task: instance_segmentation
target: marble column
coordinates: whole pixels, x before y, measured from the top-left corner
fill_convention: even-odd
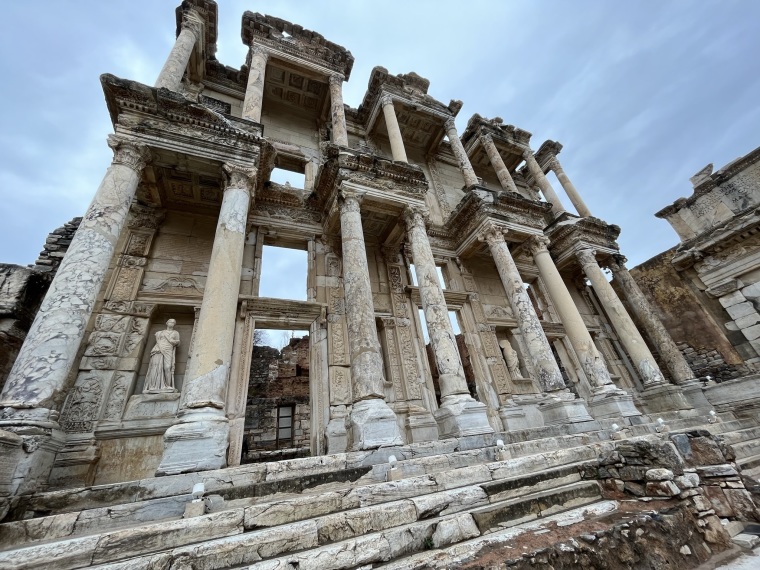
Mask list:
[[[489,222],[477,238],[487,242],[502,282],[519,329],[538,379],[542,391],[550,397],[538,407],[547,425],[560,424],[585,423],[593,429],[598,427],[586,409],[584,402],[576,397],[567,389],[547,338],[544,332],[504,238],[505,229]],[[504,419],[504,409],[500,413]]]
[[[571,202],[581,217],[590,217],[591,213],[578,192],[564,171],[560,163],[555,156],[549,163],[549,167],[555,174]]]
[[[534,154],[531,150],[527,150],[522,154],[530,173],[543,194],[545,200],[552,205],[552,211],[555,217],[566,211],[563,206],[558,196],[552,187],[535,158]]]
[[[440,437],[453,437],[494,432],[488,421],[485,405],[474,400],[469,392],[446,302],[439,279],[425,224],[425,210],[419,208],[407,207],[404,215],[420,296],[428,333],[438,372],[441,397],[440,408],[433,414],[439,426]]]
[[[332,142],[337,145],[344,146],[348,146],[347,130],[342,92],[342,87],[344,79],[342,75],[338,74],[332,74],[329,78],[329,85],[331,100],[332,134]]]
[[[577,307],[568,290],[547,248],[549,241],[545,236],[533,236],[528,240],[528,245],[543,281],[558,313],[566,333],[592,388],[600,389],[613,384],[603,359],[598,351]]]
[[[262,108],[264,92],[265,72],[268,57],[268,53],[263,47],[253,44],[250,49],[251,53],[251,60],[245,94],[242,113],[242,118],[259,123],[261,120]]]
[[[229,423],[225,413],[227,386],[229,380],[240,283],[245,245],[247,216],[255,183],[256,169],[226,162],[223,166],[226,181],[211,254],[205,288],[184,383],[178,423],[168,429],[164,436],[164,453],[156,475],[225,468],[229,434]]]
[[[82,220],[78,229],[34,320],[8,377],[0,399],[0,430],[17,431],[22,437],[40,435],[40,440],[51,437],[51,430],[57,430],[58,411],[66,396],[67,379],[77,364],[77,353],[85,335],[85,331],[124,225],[144,168],[150,156],[148,149],[143,145],[116,135],[110,135],[107,142],[114,152],[114,158]],[[38,475],[41,483],[46,483],[54,454],[43,457],[26,457],[17,467],[26,469],[26,473],[16,473],[15,480],[21,482]]]
[[[513,314],[517,320],[520,331],[525,340],[530,357],[537,374],[542,391],[549,392],[565,389],[565,384],[549,343],[538,318],[510,252],[504,237],[505,229],[490,223],[480,235],[479,240],[487,242],[508,298]]]
[[[339,198],[341,235],[343,260],[343,275],[350,358],[353,402],[349,423],[349,445],[352,450],[369,449],[391,445],[399,445],[403,443],[394,413],[384,400],[384,368],[381,349],[377,334],[371,285],[361,218],[360,204],[362,197],[352,192],[342,191]]]
[[[477,185],[479,182],[457,132],[454,119],[450,118],[445,121],[445,129],[453,152],[459,164],[459,166],[464,178],[466,187]]]
[[[202,39],[203,25],[201,18],[192,10],[184,14],[181,26],[181,30],[169,55],[155,83],[155,88],[164,88],[177,92],[196,43]]]
[[[545,236],[533,236],[526,242],[532,254],[540,275],[554,304],[571,345],[590,384],[591,397],[588,403],[592,415],[597,419],[623,417],[639,416],[640,412],[635,407],[631,395],[620,389],[613,383],[606,365],[591,336],[576,305],[547,248],[549,241]]]
[[[625,266],[625,258],[621,256],[612,256],[607,263],[615,280],[620,286],[634,314],[645,330],[651,341],[657,348],[674,381],[682,390],[683,395],[692,407],[708,412],[712,407],[704,395],[702,384],[695,376],[683,355],[660,320],[654,312],[647,299]]]
[[[396,115],[392,99],[390,96],[385,95],[381,100],[385,121],[391,147],[392,157],[394,161],[404,162],[408,162],[401,132]]]
[[[664,383],[664,379],[654,358],[637,328],[598,264],[596,259],[594,250],[586,248],[576,251],[576,256],[586,276],[590,281],[595,292],[610,319],[620,341],[630,356],[643,381],[645,388],[651,386]]]
[[[487,154],[499,180],[501,186],[504,191],[513,192],[517,192],[516,186],[511,176],[496,147],[490,134],[480,136],[480,140]]]

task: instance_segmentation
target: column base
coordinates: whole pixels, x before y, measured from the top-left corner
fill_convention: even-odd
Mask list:
[[[713,407],[704,394],[704,388],[702,382],[695,378],[679,384],[684,397],[693,409],[701,415],[707,414]]]
[[[406,417],[405,426],[411,437],[409,442],[414,443],[428,441],[437,441],[439,436],[438,426],[432,414],[425,408],[415,406],[410,408],[408,417]]]
[[[488,420],[485,404],[478,402],[468,395],[451,395],[443,398],[441,406],[433,414],[438,426],[439,438],[445,438],[458,437],[491,433],[495,433]]]
[[[499,408],[499,415],[506,431],[516,431],[528,429],[544,427],[544,417],[538,407],[544,399],[538,394],[534,396],[516,396],[512,398],[503,406]]]
[[[63,447],[65,436],[57,423],[58,413],[48,409],[32,409],[30,410],[13,410],[8,420],[0,422],[0,497],[27,494],[47,490],[49,479],[57,453]]]
[[[156,471],[156,476],[220,469],[226,466],[226,459],[229,442],[229,420],[218,411],[205,412],[199,411],[190,413],[182,418],[181,422],[168,428],[164,435],[164,453],[159,466]]]
[[[403,445],[403,441],[396,421],[396,417],[393,411],[383,399],[362,400],[353,404],[349,421],[349,437],[352,451],[360,450],[373,449],[385,446]]]
[[[539,407],[543,417],[546,426],[557,425],[577,424],[581,427],[581,431],[590,431],[595,429],[599,429],[599,425],[589,413],[583,400],[579,399],[573,394],[565,390],[549,393]]]
[[[665,412],[692,411],[693,407],[685,397],[680,387],[675,385],[663,383],[644,388],[640,395],[644,407],[649,414],[655,414]]]
[[[635,406],[632,395],[627,392],[612,385],[608,385],[596,389],[592,391],[592,395],[588,403],[589,410],[593,417],[598,420],[627,418],[641,416],[642,414]]]

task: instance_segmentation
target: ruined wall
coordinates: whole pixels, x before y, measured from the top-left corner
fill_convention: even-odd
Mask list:
[[[738,377],[748,373],[741,357],[733,347],[727,332],[715,321],[705,305],[709,301],[704,294],[698,295],[674,268],[672,264],[675,247],[639,265],[630,271],[673,339],[677,344],[697,377],[703,377],[709,375],[719,381]]]
[[[281,351],[268,346],[254,346],[246,408],[243,462],[255,461],[263,457],[257,452],[275,450],[279,448],[303,448],[309,446],[311,413],[309,398],[309,336],[292,339]],[[292,428],[292,439],[277,442],[277,416],[279,407],[293,405]]]

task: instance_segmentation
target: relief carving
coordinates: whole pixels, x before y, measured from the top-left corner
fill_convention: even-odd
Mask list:
[[[92,431],[94,423],[97,419],[102,397],[102,387],[98,377],[88,377],[74,387],[67,398],[60,420],[60,425],[65,432],[72,433],[84,433]]]
[[[123,411],[128,389],[129,380],[126,374],[122,373],[117,373],[115,378],[107,404],[104,412],[103,419],[114,420],[120,420],[122,416]]]

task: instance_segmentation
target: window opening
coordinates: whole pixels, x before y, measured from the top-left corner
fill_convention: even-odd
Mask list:
[[[259,291],[259,296],[272,298],[298,300],[307,300],[307,292],[306,281],[308,270],[308,255],[306,251],[283,247],[263,245],[261,268],[262,267]]]

